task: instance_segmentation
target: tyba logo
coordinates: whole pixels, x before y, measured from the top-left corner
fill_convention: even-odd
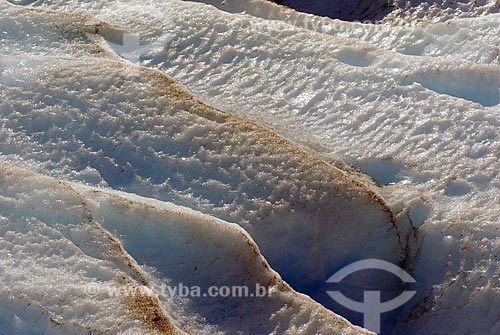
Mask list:
[[[347,297],[339,291],[327,291],[328,295],[341,305],[356,312],[363,313],[363,323],[364,327],[377,333],[381,332],[381,314],[395,309],[405,304],[415,295],[416,291],[404,291],[397,297],[389,301],[381,302],[381,291],[364,291],[364,302],[355,301]],[[349,275],[362,270],[375,269],[386,271],[398,276],[404,283],[416,283],[415,279],[401,268],[393,264],[383,260],[375,259],[366,259],[351,264],[341,269],[328,279],[326,283],[339,283]]]

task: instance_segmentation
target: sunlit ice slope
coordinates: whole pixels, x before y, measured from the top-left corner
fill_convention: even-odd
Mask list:
[[[0,317],[0,333],[9,335],[44,334],[232,334],[240,333],[257,334],[275,333],[314,334],[368,334],[304,296],[296,293],[270,268],[249,235],[240,227],[186,208],[129,194],[90,187],[58,180],[4,163],[0,163],[0,275],[2,279]],[[198,287],[206,293],[210,286],[244,285],[249,288],[265,287],[267,294],[252,298],[224,298],[180,297],[163,288],[170,287]]]
[[[281,134],[306,146],[317,155],[339,165],[347,164],[367,173],[386,186],[381,189],[394,212],[399,212],[411,221],[419,240],[417,256],[411,258],[409,268],[421,286],[417,296],[398,320],[395,332],[403,334],[477,333],[494,334],[498,332],[499,241],[498,236],[500,185],[499,172],[500,148],[498,115],[500,98],[499,41],[499,14],[471,13],[469,19],[453,12],[435,25],[428,19],[411,21],[419,24],[403,27],[341,22],[299,13],[277,5],[258,1],[213,3],[221,9],[189,2],[143,2],[140,6],[128,1],[100,2],[38,1],[33,4],[61,10],[91,14],[142,36],[144,48],[136,55],[141,64],[156,68],[176,78],[197,96],[225,110],[269,124]]]
[[[289,300],[239,302],[228,311],[228,301],[190,302],[171,305],[158,298],[134,297],[124,299],[134,307],[123,307],[122,300],[102,298],[104,302],[92,304],[80,285],[96,283],[106,286],[120,285],[153,287],[155,280],[201,284],[241,282],[236,261],[224,258],[221,262],[237,274],[223,268],[209,268],[205,274],[200,264],[207,264],[218,258],[201,244],[185,243],[183,251],[163,260],[160,256],[178,247],[179,238],[162,228],[148,230],[146,225],[157,209],[138,205],[140,214],[130,212],[124,200],[116,200],[115,209],[107,209],[108,193],[35,175],[16,179],[16,165],[75,182],[116,189],[183,205],[237,224],[249,232],[270,264],[288,282],[302,291],[319,295],[326,278],[349,261],[370,257],[381,258],[402,265],[409,254],[409,229],[403,220],[399,222],[379,195],[340,170],[284,139],[268,128],[203,104],[163,72],[136,66],[118,57],[103,38],[114,39],[129,28],[110,25],[96,18],[13,6],[2,0],[1,5],[2,51],[0,84],[1,104],[0,152],[7,180],[2,186],[2,214],[6,238],[14,237],[5,246],[5,279],[19,274],[19,295],[4,288],[11,305],[6,305],[2,317],[9,330],[21,334],[33,332],[39,320],[47,333],[75,326],[75,332],[110,329],[114,332],[132,331],[172,332],[201,330],[226,333],[301,333],[306,334],[364,332],[307,299],[298,295],[277,279]],[[210,237],[219,229],[218,239],[233,241],[219,220],[203,216],[202,223],[188,233],[224,254],[252,252],[259,276],[277,276],[266,267],[254,243],[235,238],[237,251],[228,251]],[[50,283],[57,301],[48,299],[41,292],[50,287],[42,285],[38,292],[28,273],[38,270],[41,283],[62,264],[65,270],[55,277],[59,283],[62,277],[72,278],[75,302],[64,304],[64,294]],[[80,256],[90,263],[102,263],[106,276],[97,271],[80,278]],[[49,231],[57,237],[57,249],[31,250],[50,243]],[[149,265],[156,269],[149,279],[136,264]],[[20,248],[32,225],[36,240]],[[214,220],[220,223],[208,233],[200,227]],[[189,313],[198,313],[201,321],[188,325]],[[38,307],[27,316],[19,312],[25,305]],[[102,243],[114,246],[118,254],[108,253]],[[69,187],[75,189],[79,196],[63,193]],[[398,284],[390,281],[381,284],[395,289]],[[23,262],[24,272],[16,272],[18,262]],[[45,259],[36,267],[30,268],[37,258]],[[196,254],[200,250],[208,258],[200,260]],[[124,308],[138,321],[129,326],[130,316]],[[166,243],[154,239],[165,235]],[[184,269],[178,272],[169,269],[176,266]],[[99,228],[96,238],[89,234]],[[239,258],[242,267],[247,261]],[[56,259],[44,258],[56,254]]]
[[[266,0],[195,0],[199,2],[205,3],[215,6],[221,10],[237,14],[243,14],[265,19],[267,21],[256,21],[249,27],[248,22],[234,17],[230,25],[233,28],[243,28],[262,33],[270,29],[274,31],[283,30],[289,30],[291,26],[315,31],[323,34],[346,38],[356,38],[381,48],[408,55],[418,55],[444,58],[465,59],[478,63],[500,64],[500,55],[498,46],[500,45],[500,29],[498,23],[498,6],[489,11],[490,15],[469,12],[467,19],[457,19],[456,12],[445,16],[445,12],[438,8],[433,11],[423,11],[426,15],[430,13],[443,14],[443,18],[438,22],[425,18],[413,18],[398,16],[381,21],[363,20],[352,22],[331,19],[299,12],[273,3]],[[356,3],[348,1],[343,3],[349,4]],[[467,2],[471,5],[478,2]],[[444,2],[450,4],[458,2]]]

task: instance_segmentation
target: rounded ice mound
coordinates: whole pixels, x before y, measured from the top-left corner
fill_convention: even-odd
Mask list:
[[[125,251],[115,237],[108,233],[92,215],[85,199],[66,183],[0,162],[0,278],[3,284],[0,290],[0,322],[3,330],[12,335],[31,334],[76,334],[105,332],[122,333],[127,330],[135,334],[145,334],[149,328],[162,329],[164,334],[183,334],[172,323],[160,306],[157,298],[147,296],[142,289],[148,284],[148,277]],[[158,321],[154,324],[140,321],[149,319],[152,311],[157,312]]]

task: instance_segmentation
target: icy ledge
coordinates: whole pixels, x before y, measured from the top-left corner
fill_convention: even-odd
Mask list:
[[[301,334],[368,334],[306,297],[295,292],[270,268],[249,235],[240,227],[186,208],[121,192],[111,191],[65,182],[15,167],[9,164],[0,163],[0,272],[3,285],[0,289],[0,322],[3,332],[11,335],[22,334],[86,334],[90,333],[125,334],[209,334],[245,332],[262,334],[275,332]],[[160,283],[201,287],[230,285],[261,286],[269,288],[269,295],[261,298],[215,298],[211,299],[167,297],[146,293],[157,292]],[[148,273],[138,263],[152,266],[157,270]],[[111,291],[120,293],[113,297],[106,293]]]

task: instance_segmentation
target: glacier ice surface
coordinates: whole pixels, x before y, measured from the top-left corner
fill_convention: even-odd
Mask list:
[[[337,21],[296,12],[264,1],[208,1],[219,8],[183,1],[107,1],[34,1],[32,5],[60,11],[90,15],[86,20],[76,16],[66,19],[42,12],[26,14],[1,2],[0,28],[9,33],[2,35],[0,148],[2,159],[59,177],[96,186],[109,187],[180,204],[240,225],[248,231],[271,264],[291,285],[305,290],[337,270],[350,253],[353,259],[374,254],[400,261],[402,246],[411,256],[406,265],[419,283],[418,294],[412,302],[397,312],[387,326],[397,334],[494,334],[498,332],[499,239],[498,235],[500,186],[499,165],[500,40],[500,17],[493,1],[481,1],[476,10],[466,10],[471,3],[448,9],[424,5],[403,11],[393,11],[378,25]],[[271,131],[215,111],[207,118],[205,105],[185,99],[187,93],[158,72],[127,66],[102,39],[123,31],[139,34],[149,46],[138,56],[139,64],[170,75],[200,99],[228,112],[271,126],[277,133],[303,146],[310,155],[288,142],[269,145]],[[330,165],[363,171],[386,187],[371,186],[386,200],[384,204],[368,202],[370,193]],[[360,221],[370,227],[370,222],[389,223],[383,209],[388,205],[399,219],[386,235],[381,228],[376,235],[337,224],[330,228],[329,222]],[[405,224],[412,225],[415,238],[405,245],[395,238],[397,230],[407,235]],[[342,194],[334,200],[320,196],[320,190],[330,194],[340,180]],[[365,238],[368,247],[363,251],[350,242]],[[326,213],[339,213],[339,208],[355,208],[331,219]],[[277,243],[285,232],[290,238],[285,246]],[[300,257],[306,249],[316,262]],[[341,202],[348,194],[356,197],[354,202]],[[401,19],[408,19],[411,25],[401,25]],[[140,254],[130,252],[133,258],[142,259]],[[279,225],[281,218],[292,225]],[[306,209],[296,211],[307,200]],[[318,213],[312,222],[310,213]],[[304,230],[304,222],[313,226]],[[151,97],[166,94],[158,100]]]

